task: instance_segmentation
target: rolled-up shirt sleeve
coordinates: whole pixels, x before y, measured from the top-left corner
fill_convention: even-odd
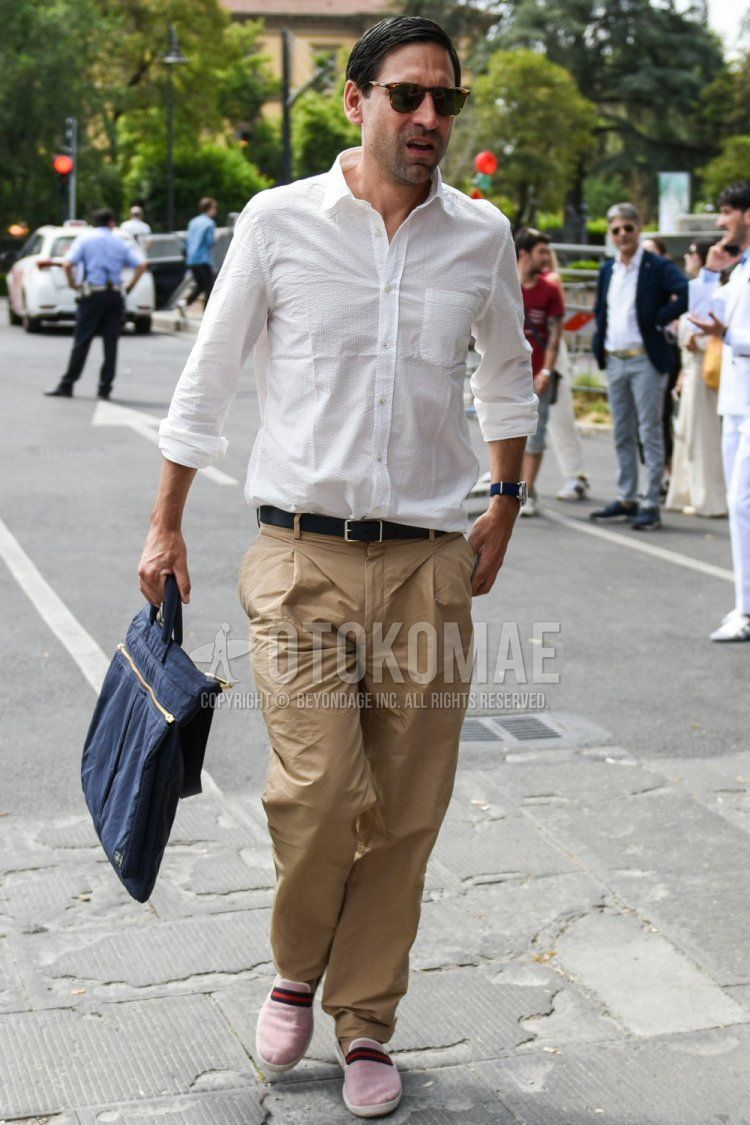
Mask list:
[[[531,435],[536,431],[538,399],[534,392],[531,364],[531,349],[523,332],[523,302],[517,272],[516,257],[508,222],[505,220],[490,296],[473,327],[476,351],[481,355],[481,360],[470,381],[482,435],[485,442]]]
[[[238,219],[230,247],[211,294],[196,341],[175,389],[168,414],[159,427],[159,448],[166,459],[189,467],[202,468],[224,455],[229,443],[223,435],[223,428],[237,388],[240,371],[267,321],[270,303],[267,269],[257,225],[259,216],[252,200]]]

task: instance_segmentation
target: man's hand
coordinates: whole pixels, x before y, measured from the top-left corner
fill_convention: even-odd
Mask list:
[[[722,272],[732,267],[739,261],[741,254],[732,254],[727,252],[725,240],[711,246],[708,252],[706,262],[706,268],[711,271],[718,272]]]
[[[472,595],[477,596],[489,593],[493,586],[504,559],[513,528],[520,506],[516,498],[508,495],[492,497],[488,510],[477,519],[469,535],[469,544],[478,556],[478,560],[472,579]]]
[[[543,369],[534,376],[534,389],[536,394],[540,396],[546,393],[550,386],[552,376],[550,372],[544,369]]]
[[[188,603],[191,587],[187,562],[187,549],[181,530],[162,529],[153,524],[147,537],[139,564],[140,589],[145,598],[153,605],[160,606],[163,600],[166,575],[175,574],[182,601]]]
[[[709,312],[710,320],[702,319],[694,314],[690,314],[689,318],[692,323],[696,325],[700,334],[715,336],[721,339],[725,337],[727,330],[727,326],[720,321],[718,319],[713,312]]]

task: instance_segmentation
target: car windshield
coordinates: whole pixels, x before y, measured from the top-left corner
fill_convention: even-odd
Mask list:
[[[77,237],[77,235],[69,235],[56,238],[52,245],[50,256],[54,258],[62,257],[66,254]]]

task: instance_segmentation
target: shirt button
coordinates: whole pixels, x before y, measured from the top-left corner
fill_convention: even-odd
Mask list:
[[[384,288],[385,293],[389,293],[393,290],[393,286],[389,284],[386,284]]]
[[[391,341],[384,341],[383,346],[385,349],[389,349],[391,345],[390,342]]]
[[[384,397],[380,397],[379,399],[379,403],[380,405],[384,405],[387,403],[387,399]]]
[[[376,461],[378,462],[382,462],[383,457],[382,453],[378,453],[376,456]]]
[[[375,237],[382,237],[382,231],[380,228],[376,228],[375,233]]]

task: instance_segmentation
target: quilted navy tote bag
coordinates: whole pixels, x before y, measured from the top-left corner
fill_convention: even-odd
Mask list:
[[[152,892],[174,820],[179,798],[201,793],[201,772],[216,696],[230,685],[197,669],[182,648],[182,605],[176,581],[170,574],[166,581],[164,606],[159,614],[154,606],[146,606],[133,618],[124,644],[119,644],[103,683],[84,746],[81,775],[85,798],[104,851],[125,888],[137,900],[144,903]]]

